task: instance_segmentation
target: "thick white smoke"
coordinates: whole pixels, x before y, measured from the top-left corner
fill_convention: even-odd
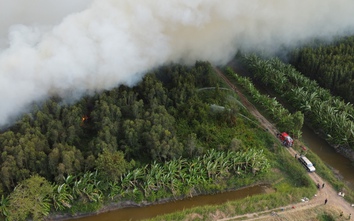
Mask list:
[[[39,22],[39,25],[19,25],[11,27],[6,42],[9,46],[1,51],[0,58],[0,125],[5,125],[12,116],[22,113],[31,102],[41,100],[53,94],[58,94],[64,97],[111,88],[120,84],[134,85],[140,79],[146,70],[171,62],[180,62],[191,64],[198,60],[207,60],[215,64],[226,63],[239,49],[248,50],[258,49],[273,52],[278,50],[282,45],[294,46],[314,37],[327,38],[337,35],[352,34],[354,30],[354,1],[348,0],[197,0],[96,0],[84,10],[67,16],[60,22],[55,19],[48,24]],[[9,2],[13,0],[0,0],[1,6],[2,10],[17,10],[21,5],[4,4],[1,1]],[[48,9],[45,3],[37,5],[34,12]],[[64,8],[70,1],[59,1]]]
[[[62,19],[69,14],[83,10],[89,6],[92,0],[62,0],[58,1],[52,0],[0,0],[0,50],[6,47],[8,42],[7,37],[8,32],[10,27],[17,24],[28,25],[36,25],[37,28],[46,29],[48,30],[52,25],[59,24]]]

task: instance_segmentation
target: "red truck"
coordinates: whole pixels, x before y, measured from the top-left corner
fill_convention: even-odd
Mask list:
[[[288,147],[292,147],[294,142],[292,138],[285,132],[281,132],[283,133],[277,134],[277,136],[281,141],[284,146]]]

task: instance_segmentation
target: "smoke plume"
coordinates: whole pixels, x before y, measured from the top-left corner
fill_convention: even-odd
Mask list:
[[[6,32],[7,36],[2,42],[3,48],[0,53],[0,126],[6,125],[10,118],[25,112],[30,103],[43,100],[54,93],[66,98],[111,88],[121,84],[132,85],[138,82],[146,71],[170,62],[179,62],[192,65],[196,60],[207,60],[216,65],[226,63],[239,50],[262,50],[270,53],[279,51],[282,46],[295,47],[314,38],[330,39],[334,36],[353,34],[354,28],[354,1],[348,0],[206,0],[99,0],[92,1],[66,0],[52,5],[54,1],[42,0],[32,0],[30,5],[27,0],[17,0],[20,4],[13,4],[11,0],[0,0],[1,13],[6,12],[6,21],[10,23],[8,31],[7,26],[0,22],[1,32]],[[31,18],[19,24],[22,18]]]

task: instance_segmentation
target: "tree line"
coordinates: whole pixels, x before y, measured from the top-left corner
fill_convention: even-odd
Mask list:
[[[319,85],[330,90],[334,94],[343,98],[348,102],[354,103],[354,36],[350,36],[336,40],[334,43],[328,44],[324,43],[320,44],[315,47],[312,46],[304,47],[295,51],[292,55],[290,61],[299,71],[308,77],[317,81]]]

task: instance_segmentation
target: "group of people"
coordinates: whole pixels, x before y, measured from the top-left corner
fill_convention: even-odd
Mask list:
[[[348,220],[350,220],[352,215],[351,216],[351,212],[348,217]],[[343,215],[343,211],[341,211],[340,216],[341,218]]]

